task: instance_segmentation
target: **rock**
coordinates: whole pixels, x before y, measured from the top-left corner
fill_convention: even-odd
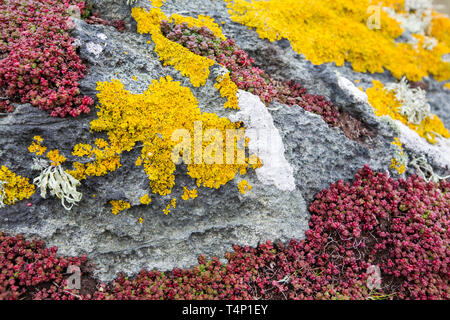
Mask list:
[[[95,275],[103,281],[112,280],[118,271],[131,275],[143,269],[168,269],[194,266],[199,255],[222,257],[234,244],[256,246],[259,242],[301,239],[308,228],[308,205],[316,193],[339,179],[350,180],[357,170],[367,163],[375,170],[387,171],[392,157],[391,143],[396,132],[375,116],[364,95],[353,83],[358,79],[363,89],[371,85],[372,79],[394,80],[388,73],[373,75],[356,73],[347,65],[339,68],[332,64],[315,66],[293,51],[287,41],[271,43],[258,37],[255,32],[230,21],[223,1],[195,0],[173,0],[166,3],[164,12],[195,16],[206,13],[218,22],[225,21],[224,33],[255,58],[258,65],[269,73],[285,80],[292,79],[303,85],[312,93],[324,95],[342,110],[363,121],[376,135],[363,143],[350,140],[337,128],[330,128],[321,118],[298,107],[290,107],[275,103],[265,110],[259,98],[247,92],[239,92],[240,110],[223,109],[224,100],[214,87],[215,79],[213,71],[204,87],[192,88],[189,81],[171,67],[163,67],[148,35],[139,35],[125,0],[91,0],[103,18],[125,20],[127,27],[122,33],[109,26],[87,24],[77,19],[73,36],[78,39],[80,55],[89,65],[86,77],[80,82],[83,95],[95,97],[97,82],[119,79],[131,93],[138,94],[147,89],[152,80],[170,75],[173,79],[190,88],[197,99],[202,112],[212,112],[235,121],[240,120],[249,128],[269,130],[274,145],[266,145],[261,141],[249,147],[266,160],[267,167],[251,171],[244,177],[253,188],[242,196],[236,185],[244,178],[238,177],[219,189],[198,188],[198,198],[181,202],[182,186],[195,187],[195,182],[188,176],[184,165],[177,166],[176,185],[168,197],[153,196],[150,206],[141,205],[138,199],[149,191],[148,179],[143,171],[133,164],[140,152],[133,150],[122,155],[122,167],[104,177],[88,177],[78,189],[84,194],[81,202],[70,211],[64,210],[58,198],[41,199],[38,191],[30,198],[31,207],[26,200],[0,210],[0,229],[5,232],[39,237],[52,246],[58,246],[60,255],[87,255],[98,265]],[[35,135],[43,136],[45,145],[52,149],[57,148],[68,160],[63,166],[68,169],[76,159],[71,153],[76,143],[92,143],[98,137],[108,138],[104,133],[90,133],[90,122],[97,117],[94,109],[88,116],[60,119],[27,105],[19,105],[12,114],[0,117],[0,164],[31,180],[39,174],[31,169],[33,157],[27,149]],[[430,86],[428,93],[432,109],[450,126],[448,93],[443,93],[434,80],[428,79]],[[131,203],[131,208],[116,215],[111,214],[110,200],[125,200]],[[177,198],[177,209],[168,215],[161,213],[172,198]],[[150,6],[149,1],[138,1],[131,6]],[[276,152],[271,152],[266,147],[275,147]]]

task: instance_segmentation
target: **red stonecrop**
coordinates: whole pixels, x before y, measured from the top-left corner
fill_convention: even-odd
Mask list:
[[[81,0],[5,0],[0,5],[0,96],[7,96],[9,100],[19,103],[29,103],[43,110],[51,111],[52,116],[64,117],[68,114],[75,117],[83,113],[88,113],[93,102],[92,98],[80,95],[79,80],[83,78],[86,67],[77,54],[73,45],[73,40],[69,35],[68,10],[69,6],[77,6],[83,14],[85,4]]]
[[[100,283],[84,293],[65,289],[63,275],[68,264],[84,265],[86,259],[56,257],[56,248],[45,249],[40,241],[25,241],[21,236],[13,237],[0,234],[0,299],[16,299],[23,296],[35,299],[448,299],[450,295],[448,266],[450,261],[449,225],[450,205],[450,182],[428,183],[414,175],[405,180],[394,180],[385,173],[375,173],[366,165],[357,173],[353,182],[338,181],[318,194],[310,206],[311,215],[310,228],[306,233],[306,239],[299,241],[293,240],[287,245],[268,242],[255,248],[234,246],[234,252],[225,254],[228,262],[225,266],[216,258],[207,261],[203,255],[199,259],[199,265],[190,269],[174,269],[170,272],[142,271],[133,279],[120,275],[110,284]],[[381,288],[368,288],[370,266],[378,266],[381,271]]]
[[[32,299],[47,298],[47,292],[54,292],[54,298],[63,299],[73,299],[74,297],[69,289],[63,289],[65,285],[66,277],[65,273],[69,265],[80,266],[86,261],[86,257],[65,258],[56,256],[57,247],[45,248],[43,241],[27,241],[20,235],[13,237],[0,233],[0,300],[15,300],[27,293]]]

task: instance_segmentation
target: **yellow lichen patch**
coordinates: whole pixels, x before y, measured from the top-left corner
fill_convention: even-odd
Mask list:
[[[56,166],[60,165],[66,161],[66,158],[62,155],[60,155],[58,150],[56,149],[49,151],[46,156],[51,162],[52,167],[53,166]]]
[[[148,194],[143,195],[145,196],[140,197],[140,203],[146,205],[150,204],[151,202],[151,200],[149,196],[148,195]]]
[[[245,180],[243,180],[238,184],[238,188],[242,195],[243,194],[244,194],[252,189],[252,186],[248,184],[249,183]]]
[[[433,144],[435,143],[437,135],[447,138],[450,138],[450,132],[445,127],[441,120],[435,115],[428,117],[419,124],[410,123],[399,111],[401,104],[397,99],[394,92],[386,90],[381,82],[373,79],[373,87],[366,90],[369,102],[374,109],[375,114],[380,117],[383,116],[388,116],[395,120],[399,120],[411,129],[415,131],[429,142]]]
[[[34,153],[37,155],[42,155],[46,152],[47,148],[46,147],[41,145],[41,144],[43,140],[44,139],[39,136],[36,136],[32,139],[34,140],[28,149],[30,153]]]
[[[431,31],[431,35],[439,41],[444,43],[448,46],[450,47],[450,18],[447,16],[434,11],[432,12]]]
[[[184,191],[181,198],[185,201],[189,200],[190,199],[194,199],[198,196],[198,192],[196,188],[192,189],[194,190],[189,190],[188,188],[184,187]]]
[[[193,86],[198,87],[205,84],[210,72],[209,69],[215,62],[208,58],[197,55],[181,45],[166,38],[161,31],[160,24],[161,20],[169,20],[166,15],[162,12],[160,8],[154,8],[148,11],[142,8],[132,8],[132,17],[136,20],[138,32],[142,34],[146,33],[150,34],[155,45],[155,50],[158,55],[165,66],[169,65],[180,71],[183,76],[189,77]]]
[[[29,183],[29,179],[17,175],[11,171],[5,166],[1,166],[0,171],[0,207],[3,207],[5,205],[12,205],[21,200],[30,198],[35,192],[35,186]]]
[[[175,209],[176,207],[176,198],[173,198],[169,204],[163,209],[163,213],[166,215],[168,215],[171,211],[171,207]]]
[[[223,76],[219,76],[215,85],[215,88],[218,89],[222,97],[227,98],[227,102],[224,104],[224,108],[239,109],[238,102],[237,94],[238,88],[236,84],[231,80],[230,75],[228,72],[227,74]]]
[[[116,215],[120,212],[128,209],[131,207],[130,203],[122,200],[111,200],[110,203],[112,207],[111,208],[112,213],[115,215]]]
[[[72,155],[91,160],[93,160],[86,163],[74,162],[73,164],[74,170],[67,170],[68,173],[78,180],[83,180],[87,178],[87,176],[101,176],[114,171],[121,167],[120,157],[109,145],[104,139],[95,139],[96,148],[88,144],[82,144],[82,143],[75,145]]]
[[[406,170],[406,156],[405,156],[403,148],[402,149],[402,144],[397,137],[396,137],[392,143],[392,145],[394,145],[396,149],[394,154],[394,158],[391,160],[391,164],[390,168],[396,170],[399,174],[403,174]]]
[[[188,175],[197,180],[197,186],[200,186],[217,189],[233,179],[242,169],[247,168],[249,164],[245,156],[245,149],[238,144],[244,140],[245,132],[238,123],[231,123],[228,119],[219,117],[215,114],[207,113],[202,114],[202,128],[205,133],[205,137],[202,141],[203,147],[203,162],[199,163],[193,163],[188,165]]]
[[[379,29],[368,27],[367,22],[371,15],[368,11],[369,6],[373,3],[369,0],[324,0],[320,1],[298,0],[225,0],[232,20],[255,29],[259,36],[273,41],[285,38],[289,40],[294,50],[303,55],[314,64],[331,63],[341,66],[347,61],[352,63],[353,70],[360,72],[383,72],[385,68],[398,78],[405,76],[410,80],[417,81],[431,73],[438,80],[450,79],[450,63],[442,61],[441,56],[450,51],[449,45],[444,42],[439,42],[431,51],[424,48],[425,37],[417,35],[418,44],[399,43],[395,41],[403,32],[397,21],[392,18],[383,10],[379,11],[381,25]],[[403,4],[399,1],[385,1],[384,6],[392,6],[398,10]]]
[[[152,5],[153,6],[157,8],[161,7],[165,2],[167,0],[150,0],[150,1]]]
[[[167,215],[172,211],[170,209],[171,205],[172,204],[168,204],[163,210],[163,212],[166,216]]]
[[[450,90],[450,83],[445,83],[443,86],[444,89]]]
[[[174,148],[180,143],[179,139],[172,139],[173,132],[182,132],[189,137],[186,145],[189,149],[183,156],[192,159],[192,163],[188,163],[188,173],[192,178],[197,179],[197,184],[213,188],[218,188],[234,178],[239,169],[248,167],[245,155],[242,162],[238,156],[243,150],[237,147],[238,139],[234,140],[234,150],[221,150],[220,145],[227,136],[227,130],[235,131],[240,127],[226,118],[221,118],[214,114],[201,113],[197,100],[189,89],[167,77],[153,82],[143,94],[132,94],[124,88],[123,84],[117,80],[98,84],[98,98],[101,106],[98,112],[98,119],[91,121],[91,131],[106,131],[110,142],[104,146],[110,155],[117,155],[119,164],[121,154],[136,147],[141,147],[142,151],[137,164],[142,164],[149,179],[152,192],[161,195],[170,194],[175,182],[175,174],[176,166],[172,158]],[[99,149],[89,148],[85,145],[79,145],[74,148],[74,155],[91,157],[95,156],[96,160],[102,159],[102,153],[96,154]],[[91,163],[86,164],[77,164],[76,172],[87,173]],[[97,173],[97,166],[103,167],[102,174],[111,171],[109,167],[94,163],[92,170]],[[200,135],[201,141],[195,139],[196,135]],[[142,146],[136,146],[136,142],[142,142]],[[198,160],[196,150],[201,152]],[[224,158],[231,160],[226,163]],[[210,137],[210,132],[215,133]]]

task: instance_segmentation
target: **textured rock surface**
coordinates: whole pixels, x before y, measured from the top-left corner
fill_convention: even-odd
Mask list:
[[[176,186],[169,197],[154,197],[151,206],[140,205],[138,198],[148,192],[148,179],[142,170],[133,165],[140,151],[134,150],[122,156],[122,168],[103,177],[87,178],[79,189],[83,194],[83,200],[69,212],[64,210],[57,198],[41,199],[38,191],[31,199],[31,207],[24,201],[0,210],[0,229],[7,232],[38,236],[59,247],[60,253],[71,255],[87,254],[98,266],[97,275],[103,280],[111,280],[118,271],[132,274],[142,269],[184,267],[194,265],[199,254],[222,256],[234,244],[255,245],[259,242],[302,238],[308,226],[309,214],[306,207],[317,192],[339,179],[351,179],[357,170],[367,162],[375,170],[387,170],[393,154],[390,144],[394,136],[393,130],[378,120],[363,95],[357,95],[350,81],[359,80],[362,87],[370,86],[372,78],[394,81],[390,74],[366,75],[353,72],[349,66],[338,68],[331,64],[314,66],[292,50],[286,40],[273,43],[259,39],[255,32],[230,21],[223,1],[195,0],[170,0],[163,8],[167,14],[176,13],[194,16],[208,14],[219,22],[225,21],[224,32],[227,37],[234,38],[240,46],[256,59],[258,65],[271,74],[281,78],[296,80],[311,92],[324,95],[342,109],[363,120],[377,135],[363,144],[347,139],[339,129],[329,127],[321,118],[298,107],[288,107],[275,103],[268,109],[284,144],[285,158],[292,168],[295,181],[295,191],[281,191],[275,186],[261,183],[253,170],[245,178],[253,188],[243,196],[237,189],[240,177],[217,190],[199,188],[199,197],[189,201],[180,201],[183,185],[194,187],[194,181],[186,175],[186,167],[180,166],[176,174]],[[152,80],[169,75],[189,88],[189,81],[172,68],[162,66],[147,35],[139,35],[125,0],[92,0],[94,5],[105,18],[126,20],[127,29],[123,34],[111,27],[92,25],[77,21],[73,36],[79,39],[81,56],[89,65],[87,76],[80,84],[84,95],[96,96],[96,82],[119,78],[132,93],[140,93],[146,89]],[[33,178],[39,173],[31,170],[32,156],[27,149],[35,135],[42,135],[46,146],[59,149],[68,159],[65,168],[75,159],[70,154],[75,143],[92,143],[95,138],[106,135],[89,133],[89,122],[97,117],[95,111],[87,116],[74,119],[56,119],[28,105],[21,105],[11,115],[0,117],[0,163],[23,176]],[[214,87],[214,78],[212,74],[202,88],[191,88],[203,112],[212,112],[234,119],[236,111],[224,110],[224,101]],[[428,93],[432,110],[450,127],[450,93],[442,91],[434,80],[426,79],[430,86]],[[110,210],[109,200],[128,200],[133,208],[114,217]],[[178,199],[176,211],[167,216],[161,212],[174,196]],[[148,1],[138,1],[133,6],[149,6]],[[141,225],[137,220],[141,217],[145,220]]]

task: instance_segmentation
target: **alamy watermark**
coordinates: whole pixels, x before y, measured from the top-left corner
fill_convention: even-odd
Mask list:
[[[367,13],[371,15],[369,16],[366,22],[367,27],[371,30],[377,29],[381,29],[381,8],[383,8],[379,5],[372,5],[368,7],[367,12]]]

